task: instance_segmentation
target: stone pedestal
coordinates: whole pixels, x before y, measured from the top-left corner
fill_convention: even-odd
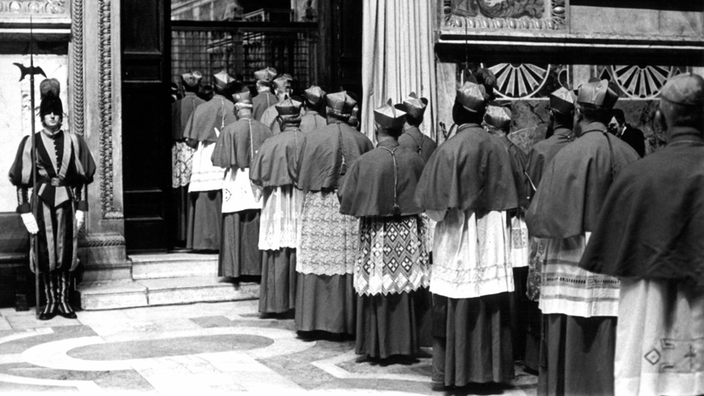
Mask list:
[[[108,281],[111,280],[131,280],[131,262],[128,261],[125,250],[125,241],[124,236],[118,233],[102,233],[98,234],[90,234],[80,240],[79,251],[80,262],[83,263],[84,272],[82,278],[82,282]]]

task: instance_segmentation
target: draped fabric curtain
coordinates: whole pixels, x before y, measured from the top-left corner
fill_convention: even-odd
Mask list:
[[[381,106],[391,97],[394,103],[399,103],[412,92],[430,100],[420,130],[425,134],[436,140],[437,98],[436,89],[433,35],[436,1],[424,0],[363,0],[362,86],[364,98],[362,112],[362,130],[370,139],[374,140],[374,123],[373,110]]]

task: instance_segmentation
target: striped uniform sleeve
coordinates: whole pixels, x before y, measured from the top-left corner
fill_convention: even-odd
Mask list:
[[[28,189],[32,186],[31,145],[28,141],[30,136],[25,136],[20,143],[18,149],[15,159],[8,174],[10,182],[17,187],[17,194],[18,204],[17,213],[29,213],[31,210],[28,197]]]

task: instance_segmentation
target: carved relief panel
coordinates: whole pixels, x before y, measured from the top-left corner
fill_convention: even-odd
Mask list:
[[[566,29],[567,23],[567,9],[566,0],[438,0],[441,4],[442,10],[440,27],[444,34],[454,30],[485,30],[489,29],[513,31],[520,30],[557,31]]]
[[[70,1],[66,0],[2,0],[0,3],[0,20],[5,21],[9,19],[14,20],[28,20],[31,15],[34,20],[40,20],[44,23],[49,22],[53,19],[70,19]]]

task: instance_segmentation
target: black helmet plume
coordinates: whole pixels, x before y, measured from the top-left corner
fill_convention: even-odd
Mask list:
[[[40,93],[41,97],[40,110],[40,117],[42,118],[46,115],[51,113],[63,117],[63,109],[62,102],[59,96],[60,92],[60,82],[53,78],[43,80],[40,84]]]

